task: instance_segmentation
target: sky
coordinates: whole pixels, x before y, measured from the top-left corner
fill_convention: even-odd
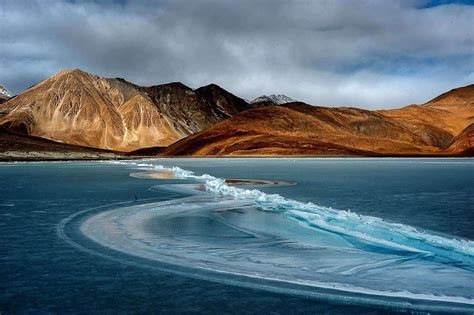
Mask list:
[[[106,0],[100,1],[0,0],[0,82],[16,94],[64,69],[78,68],[104,77],[122,77],[139,85],[151,85],[180,81],[193,88],[214,83],[243,98],[252,99],[263,94],[283,94],[310,104],[329,106],[353,106],[370,109],[393,108],[415,103],[423,103],[450,89],[474,83],[474,1],[418,0],[383,1],[321,0],[238,0],[172,0],[144,1]]]

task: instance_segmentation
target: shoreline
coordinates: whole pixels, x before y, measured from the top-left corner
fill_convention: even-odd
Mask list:
[[[298,159],[327,158],[361,159],[384,158],[434,158],[432,159],[441,158],[474,158],[472,155],[430,155],[378,155],[370,156],[326,155],[283,155],[263,156],[259,155],[229,156],[190,156],[186,155],[182,156],[134,156],[96,157],[78,157],[68,158],[60,157],[56,158],[52,157],[45,158],[41,157],[0,157],[0,163],[23,162],[57,162],[80,161],[101,161],[108,160],[106,161],[135,160],[160,159],[160,158],[173,159],[197,159],[201,158],[212,159],[263,159],[269,158],[274,159],[286,159],[293,158]]]

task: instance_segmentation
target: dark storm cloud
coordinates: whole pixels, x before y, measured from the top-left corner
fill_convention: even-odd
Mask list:
[[[474,6],[444,1],[278,1],[231,1],[227,0],[177,1],[7,1],[0,2],[0,24],[2,28],[2,44],[0,50],[0,81],[15,93],[65,68],[78,68],[104,76],[121,76],[139,84],[149,85],[172,81],[181,81],[193,87],[213,82],[245,98],[252,98],[261,94],[282,93],[313,104],[332,105],[351,105],[369,108],[393,107],[415,102],[423,102],[450,88],[474,82]]]

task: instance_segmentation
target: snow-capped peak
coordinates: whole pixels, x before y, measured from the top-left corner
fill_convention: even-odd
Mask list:
[[[267,95],[263,95],[254,99],[249,103],[259,103],[263,102],[268,103],[273,103],[278,105],[293,102],[295,102],[295,100],[285,95],[281,94],[275,95],[276,94],[272,94],[268,96]]]
[[[281,94],[277,95],[273,94],[269,96],[272,100],[279,104],[289,103],[291,102],[295,102],[295,100],[285,95]]]
[[[11,99],[12,95],[4,86],[0,84],[0,96],[6,97]]]

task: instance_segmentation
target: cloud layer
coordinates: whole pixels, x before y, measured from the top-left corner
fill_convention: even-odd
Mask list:
[[[345,105],[369,108],[387,108],[423,102],[447,90],[474,82],[474,6],[463,4],[431,1],[351,1],[347,0],[291,1],[276,0],[128,1],[35,1],[8,0],[0,2],[0,24],[3,30],[0,48],[0,81],[13,92],[17,93],[65,68],[78,68],[104,76],[123,77],[138,84],[149,85],[179,80],[192,87],[215,83],[240,96],[250,99],[263,94],[281,93],[309,103],[332,106]]]

